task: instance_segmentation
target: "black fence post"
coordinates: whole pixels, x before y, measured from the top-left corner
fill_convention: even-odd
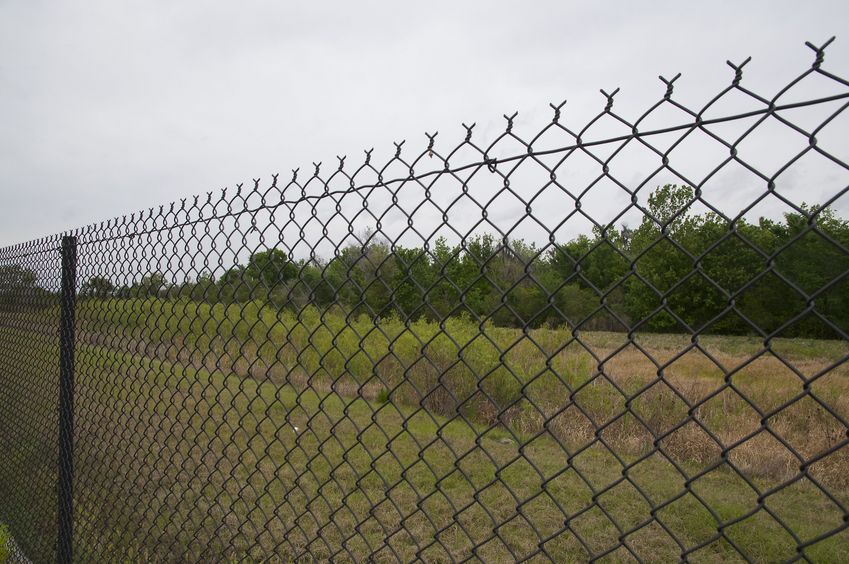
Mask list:
[[[76,236],[65,236],[62,240],[60,314],[59,334],[60,344],[59,417],[59,465],[58,488],[58,532],[57,561],[61,564],[72,562],[73,494],[73,415],[75,320],[77,245]]]

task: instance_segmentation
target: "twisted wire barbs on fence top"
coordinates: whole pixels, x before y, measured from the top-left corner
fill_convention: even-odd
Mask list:
[[[743,86],[743,63],[731,64],[732,82],[699,109],[689,109],[673,95],[680,74],[665,79],[661,98],[633,121],[613,109],[618,90],[602,90],[604,108],[578,130],[564,124],[565,102],[551,105],[553,118],[527,141],[515,128],[517,114],[504,114],[505,128],[489,143],[475,142],[472,123],[454,148],[442,149],[437,132],[425,133],[426,147],[409,157],[401,140],[381,166],[371,148],[354,168],[341,155],[330,165],[238,185],[0,251],[0,515],[25,553],[35,560],[75,559],[468,561],[543,560],[841,560],[849,526],[849,224],[843,215],[849,175],[835,129],[849,102],[849,82],[821,68],[828,43],[814,49],[814,64],[775,95],[764,97]],[[769,123],[802,140],[765,167],[756,150]],[[784,177],[809,155],[821,160],[796,172],[808,185],[825,179],[814,206],[803,205]],[[838,91],[787,102],[789,90],[814,74]],[[755,180],[736,184],[737,206],[717,177],[734,165]],[[756,107],[720,113],[720,102],[734,92]],[[662,106],[685,116],[663,127],[650,125]],[[620,135],[598,135],[595,127],[605,119],[624,129]],[[619,164],[630,147],[641,150],[629,175]],[[817,108],[813,127],[786,114]],[[699,138],[718,151],[678,149]]]

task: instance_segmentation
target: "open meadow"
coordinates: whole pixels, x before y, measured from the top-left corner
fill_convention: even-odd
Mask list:
[[[479,325],[467,318],[451,318],[441,323],[347,316],[335,310],[276,311],[254,302],[229,305],[149,298],[84,300],[78,305],[75,510],[79,540],[75,553],[88,561],[119,553],[127,560],[209,560],[219,554],[250,560],[272,552],[282,561],[313,557],[355,561],[358,554],[375,553],[375,559],[446,561],[475,557],[490,562],[547,556],[557,561],[579,560],[606,551],[605,561],[688,559],[705,563],[741,559],[738,549],[757,561],[785,560],[802,553],[813,561],[838,561],[845,556],[849,475],[846,420],[849,416],[849,344],[841,341],[778,338],[768,344],[754,337],[705,336],[571,332],[563,328],[522,330]],[[56,388],[37,379],[48,359],[57,358],[52,310],[38,314],[4,315],[2,322],[11,337],[0,350],[0,389],[23,384],[18,407],[1,413],[3,426],[19,436],[3,445],[10,457],[33,461],[32,473],[48,475],[54,428],[38,416],[54,409]],[[51,495],[23,487],[9,500],[27,531],[38,519],[26,513],[32,499]]]

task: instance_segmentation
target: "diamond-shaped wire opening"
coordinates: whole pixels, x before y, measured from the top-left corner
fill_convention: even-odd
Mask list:
[[[682,495],[664,506],[656,512],[658,521],[683,545],[686,550],[691,550],[703,544],[713,542],[717,533],[717,521],[713,514],[693,492],[687,491]]]
[[[832,449],[839,445],[843,439],[846,432],[845,423],[834,416],[828,407],[817,401],[809,395],[800,394],[792,402],[782,405],[780,412],[770,419],[769,424],[770,429],[783,439],[787,446],[805,459],[811,459]]]
[[[585,547],[591,556],[616,549],[619,543],[618,538],[621,533],[609,517],[597,504],[584,510],[578,515],[569,519],[569,528]]]
[[[729,526],[726,530],[726,537],[745,554],[752,554],[767,559],[788,559],[795,556],[797,543],[791,534],[782,526],[780,522],[765,509],[760,508],[752,515]]]

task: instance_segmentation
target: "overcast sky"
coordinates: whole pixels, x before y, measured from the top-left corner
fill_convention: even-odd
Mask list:
[[[484,144],[504,129],[502,114],[517,111],[516,131],[533,135],[552,114],[547,102],[568,100],[563,112],[568,124],[582,125],[604,106],[599,90],[621,88],[614,109],[634,119],[665,91],[657,76],[681,73],[674,96],[696,108],[729,83],[733,73],[724,62],[752,56],[743,84],[769,96],[812,63],[813,53],[802,44],[807,40],[819,44],[838,34],[826,55],[826,68],[839,75],[849,77],[849,34],[840,35],[849,20],[849,2],[649,2],[334,2],[180,2],[125,1],[50,2],[9,0],[0,6],[0,245],[23,241],[274,173],[312,169],[312,161],[335,165],[335,155],[349,155],[349,163],[360,163],[363,149],[375,147],[375,159],[385,159],[394,150],[392,142],[405,138],[412,153],[426,146],[425,132],[440,131],[436,146],[451,148],[464,137],[460,122],[477,122],[475,138]],[[846,133],[846,119],[836,131]]]

